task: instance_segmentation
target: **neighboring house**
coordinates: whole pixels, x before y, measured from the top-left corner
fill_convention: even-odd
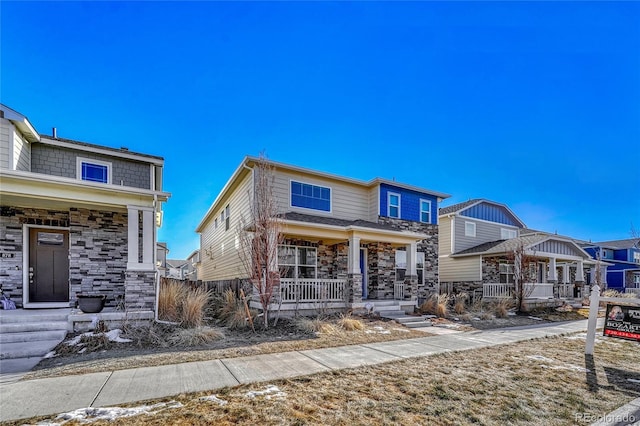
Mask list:
[[[192,281],[196,281],[200,279],[199,278],[197,273],[197,269],[200,262],[200,250],[195,250],[188,256],[187,261],[188,264],[184,273],[185,275],[185,279]]]
[[[167,263],[168,272],[166,276],[170,278],[178,279],[179,280],[183,280],[187,279],[186,274],[188,264],[186,260],[168,259],[166,263]]]
[[[488,297],[507,294],[511,291],[514,280],[514,249],[521,246],[526,254],[534,259],[528,272],[532,278],[524,293],[531,298],[573,297],[583,293],[586,269],[592,268],[595,264],[589,255],[571,238],[527,229],[524,224],[506,205],[483,199],[474,199],[440,209],[439,270],[441,291],[452,293],[464,291]]]
[[[280,281],[283,303],[293,302],[290,295],[304,293],[300,285],[326,289],[333,307],[358,306],[365,300],[398,299],[414,306],[418,297],[426,297],[428,290],[436,290],[438,282],[438,228],[437,215],[439,203],[449,195],[393,181],[377,178],[367,182],[285,164],[267,161],[274,171],[273,193],[282,221],[285,242],[279,248],[279,270],[284,271]],[[257,158],[246,156],[215,200],[197,228],[201,240],[198,279],[206,281],[227,281],[247,277],[239,252],[241,248],[237,228],[241,217],[249,218],[253,202]],[[311,294],[297,301],[311,303],[317,301]]]
[[[155,262],[156,228],[162,204],[171,195],[161,190],[164,158],[65,139],[39,134],[25,116],[0,104],[0,281],[2,288],[19,306],[27,308],[49,308],[74,306],[77,293],[107,295],[106,305],[113,307],[123,304],[128,309],[151,309],[155,308],[156,267]]]
[[[163,242],[157,242],[156,247],[156,264],[158,272],[161,277],[165,277],[169,275],[169,268],[167,264],[167,257],[170,250],[168,248],[167,243]]]
[[[623,292],[632,292],[640,294],[640,238],[629,239],[583,244],[584,249],[595,259],[599,259],[608,263],[606,279],[608,287]]]

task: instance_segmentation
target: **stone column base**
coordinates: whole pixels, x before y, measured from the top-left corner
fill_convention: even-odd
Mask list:
[[[405,287],[405,300],[408,296],[410,301],[416,301],[418,297],[418,275],[405,275],[404,283]]]
[[[362,302],[362,274],[357,274],[347,274],[347,287],[345,290],[348,303],[358,303]]]
[[[154,310],[156,299],[156,275],[155,271],[126,271],[125,276],[125,300],[124,298],[125,310],[133,311],[140,310]]]

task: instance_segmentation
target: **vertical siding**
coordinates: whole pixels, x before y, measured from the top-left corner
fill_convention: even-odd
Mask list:
[[[482,279],[481,274],[481,257],[479,256],[460,258],[451,258],[446,256],[439,258],[439,278],[441,282],[474,281],[479,281]]]
[[[285,170],[276,170],[274,184],[274,194],[281,212],[295,211],[301,213],[313,215],[328,215],[337,218],[349,220],[363,219],[369,217],[369,193],[367,188],[360,186],[329,179],[325,179],[315,176],[293,171]],[[331,212],[295,207],[291,207],[290,196],[290,184],[291,180],[320,186],[329,187],[331,190]]]
[[[0,122],[0,168],[7,169],[11,169],[10,162],[10,157],[9,153],[12,148],[12,136],[14,132],[14,126],[7,120],[3,118]]]
[[[531,249],[535,252],[553,253],[563,255],[577,256],[581,257],[584,255],[578,251],[574,246],[566,242],[560,241],[548,240],[539,244]]]
[[[455,219],[455,251],[459,252],[486,242],[501,240],[501,228],[507,228],[512,229],[514,228],[498,223],[492,223],[475,220],[469,217],[460,216]],[[465,236],[465,222],[472,222],[476,224],[476,237],[469,237]]]
[[[232,191],[228,198],[222,202],[202,231],[200,248],[201,260],[198,270],[198,279],[205,280],[216,280],[242,278],[247,275],[242,262],[238,248],[240,243],[237,229],[241,216],[248,220],[250,211],[250,202],[253,196],[252,174],[248,173]],[[229,230],[225,230],[225,224],[220,222],[220,213],[228,204],[230,208],[230,225]],[[219,223],[216,230],[214,225],[216,217]],[[238,247],[236,249],[236,239]]]
[[[14,131],[13,156],[13,164],[12,166],[14,170],[27,171],[31,171],[31,145],[18,131]]]
[[[480,219],[503,224],[515,226],[519,226],[510,213],[502,207],[484,203],[480,203],[465,210],[460,213],[463,216]]]

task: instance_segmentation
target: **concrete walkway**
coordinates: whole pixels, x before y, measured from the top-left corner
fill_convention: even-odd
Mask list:
[[[583,320],[563,323],[548,323],[530,326],[449,334],[386,342],[289,352],[151,367],[23,381],[12,383],[0,383],[0,422],[42,415],[50,415],[87,407],[101,407],[171,396],[183,393],[214,390],[229,386],[282,379],[328,371],[372,365],[414,357],[421,357],[446,352],[468,350],[587,330],[587,321]]]

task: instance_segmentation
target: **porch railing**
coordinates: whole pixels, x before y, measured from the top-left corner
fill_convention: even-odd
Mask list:
[[[281,299],[283,303],[291,303],[298,302],[302,303],[317,302],[341,302],[345,300],[345,296],[346,280],[336,279],[280,279],[280,289]]]
[[[574,286],[571,284],[558,284],[556,285],[557,291],[557,297],[560,298],[572,298],[574,294],[573,290]]]
[[[545,298],[554,298],[554,283],[526,283],[525,285],[524,294],[525,298],[536,298],[540,299]]]
[[[394,299],[397,300],[404,300],[405,296],[405,287],[404,282],[400,281],[396,281],[395,283],[394,281]]]
[[[633,293],[640,297],[640,288],[626,288],[625,291],[625,293],[629,293],[629,294]]]
[[[484,283],[483,286],[483,298],[488,298],[492,299],[499,298],[509,298],[513,297],[513,292],[514,288],[513,284],[503,283]]]
[[[505,283],[485,283],[483,286],[483,298],[493,299],[508,298],[514,297],[515,293],[515,288],[513,284]],[[525,298],[554,298],[554,284],[550,283],[525,283],[524,293]]]

